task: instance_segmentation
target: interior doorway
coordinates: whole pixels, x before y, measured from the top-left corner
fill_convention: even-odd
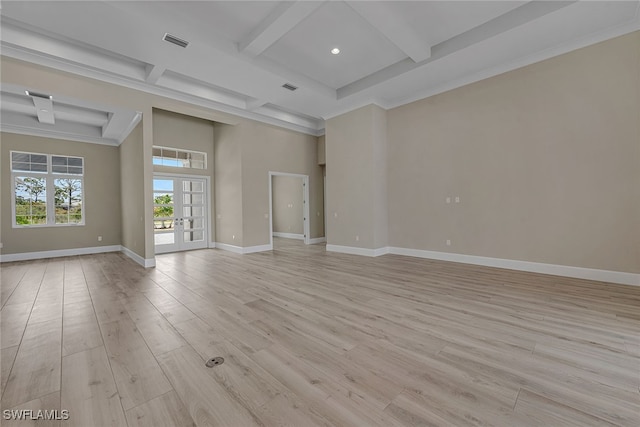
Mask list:
[[[295,174],[278,172],[269,172],[269,189],[270,245],[273,249],[273,237],[280,237],[303,240],[305,244],[310,244],[309,207],[309,180],[308,175]]]
[[[167,175],[156,174],[153,181],[154,201],[154,241],[156,254],[186,250],[208,248],[208,199],[207,195],[208,181],[206,177]]]

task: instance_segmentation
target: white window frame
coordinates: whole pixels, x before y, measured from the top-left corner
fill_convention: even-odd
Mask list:
[[[179,166],[163,165],[159,165],[154,163],[153,166],[164,167],[175,169],[184,170],[207,170],[208,164],[208,157],[206,152],[202,152],[193,150],[184,149],[172,147],[153,145],[152,150],[154,149],[169,150],[173,151],[186,153],[191,154],[198,154],[204,156],[203,169],[198,168]],[[157,156],[152,155],[152,163],[154,158],[157,158]],[[158,158],[163,159],[166,157],[161,156]],[[171,159],[174,160],[180,160],[178,159]]]
[[[84,157],[67,155],[38,153],[12,150],[9,157],[9,167],[11,171],[11,190],[12,194],[11,199],[12,228],[24,229],[54,227],[72,227],[85,226],[86,222],[85,190],[84,181],[85,161]],[[46,211],[46,224],[35,224],[25,225],[16,223],[16,177],[29,177],[45,179]],[[80,180],[81,184],[82,212],[82,217],[80,223],[66,223],[56,224],[55,219],[55,179],[71,179]],[[13,171],[13,153],[42,155],[47,157],[47,172],[42,172],[18,171]],[[52,157],[61,157],[78,158],[82,159],[82,175],[57,173],[53,172],[53,166]]]

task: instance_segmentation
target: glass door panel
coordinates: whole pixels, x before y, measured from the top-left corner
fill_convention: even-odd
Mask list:
[[[207,241],[207,206],[206,183],[205,179],[177,177],[158,176],[154,177],[154,240],[156,253],[160,253],[184,250],[204,248],[208,246]]]

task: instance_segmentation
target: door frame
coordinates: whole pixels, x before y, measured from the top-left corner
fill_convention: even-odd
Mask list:
[[[273,196],[272,185],[274,176],[285,176],[299,178],[303,179],[303,224],[304,242],[306,245],[310,244],[310,218],[309,213],[310,209],[309,206],[309,176],[307,175],[290,173],[269,171],[268,173],[269,177],[268,190],[269,188],[269,234],[270,248],[273,249]]]
[[[211,216],[211,186],[210,188],[211,177],[206,175],[170,173],[166,173],[155,171],[154,170],[152,182],[152,196],[153,194],[153,179],[160,177],[192,179],[201,179],[205,180],[205,185],[206,187],[205,192],[207,200],[206,207],[207,211],[205,214],[205,222],[207,225],[207,232],[205,236],[206,242],[206,248],[213,248],[211,235],[212,231]],[[155,243],[153,244],[155,255]],[[153,226],[153,220],[152,222],[152,228]]]

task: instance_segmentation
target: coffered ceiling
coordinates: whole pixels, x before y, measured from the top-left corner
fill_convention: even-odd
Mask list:
[[[313,134],[322,134],[325,119],[373,102],[387,109],[538,61],[606,39],[640,29],[639,1],[242,1],[2,1],[2,54],[181,100]],[[182,48],[162,39],[168,33],[189,43]],[[293,91],[283,88],[285,83],[298,88]],[[340,54],[330,53],[336,47]]]

